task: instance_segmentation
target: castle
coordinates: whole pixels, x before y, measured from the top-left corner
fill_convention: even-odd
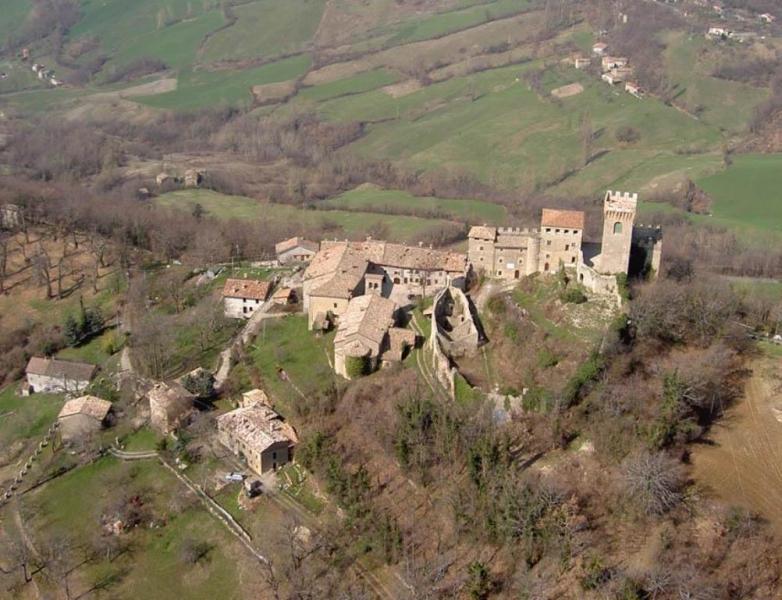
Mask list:
[[[476,226],[471,228],[468,238],[468,261],[476,271],[481,271],[489,277],[507,280],[519,279],[534,273],[554,273],[563,267],[575,272],[577,280],[590,290],[600,293],[614,293],[618,290],[617,275],[660,271],[662,233],[659,227],[635,226],[638,199],[637,194],[607,191],[604,200],[603,213],[604,223],[601,243],[589,243],[582,240],[586,214],[581,211],[543,209],[539,229]]]

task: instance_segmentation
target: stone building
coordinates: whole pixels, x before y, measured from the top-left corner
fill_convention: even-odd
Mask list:
[[[94,396],[88,395],[70,400],[65,403],[58,416],[59,430],[63,441],[67,441],[80,438],[98,431],[109,423],[112,406],[110,402]]]
[[[268,281],[241,279],[227,279],[223,289],[224,313],[226,317],[249,319],[257,309],[261,307],[269,296],[271,285]]]
[[[604,293],[615,293],[617,289],[616,274],[659,273],[661,260],[662,234],[660,229],[635,225],[638,198],[636,194],[609,191],[605,194],[603,213],[604,221],[601,243],[583,242],[585,217],[582,211],[542,209],[540,229],[500,228],[481,226],[473,227],[469,232],[468,257],[473,269],[493,278],[511,280],[535,273],[553,273],[562,268],[575,270],[579,281],[592,291]]]
[[[166,383],[162,382],[154,385],[148,394],[150,413],[150,422],[153,428],[164,434],[170,433],[187,421],[194,409],[195,396],[184,388],[181,384],[174,382]]]
[[[407,348],[415,345],[415,335],[413,331],[396,327],[397,305],[392,301],[377,294],[368,294],[351,299],[347,309],[341,318],[334,342],[334,367],[336,372],[347,379],[371,372],[378,368],[381,362],[394,362],[403,360]]]
[[[8,203],[0,205],[0,229],[13,230],[20,228],[22,226],[23,218],[22,208],[15,204]]]
[[[57,393],[74,394],[83,392],[89,385],[97,370],[96,366],[91,364],[67,361],[53,358],[31,357],[26,368],[26,384],[23,390],[24,393]]]
[[[319,243],[298,237],[294,237],[275,244],[275,252],[278,262],[283,265],[309,262],[319,250]]]
[[[304,273],[303,294],[304,309],[308,312],[310,328],[328,314],[336,319],[346,311],[351,298],[367,294],[377,295],[391,299],[399,306],[408,305],[418,298],[432,296],[449,285],[464,287],[469,270],[467,257],[463,254],[368,239],[363,242],[324,242]]]
[[[218,440],[233,453],[246,461],[249,468],[259,475],[280,468],[292,459],[293,449],[298,440],[295,430],[289,425],[270,407],[261,401],[247,400],[247,394],[244,395],[243,406],[217,417]]]

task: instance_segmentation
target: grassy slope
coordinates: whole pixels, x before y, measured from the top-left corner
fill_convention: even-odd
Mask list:
[[[31,8],[31,4],[29,0],[4,0],[2,4],[2,18],[0,18],[0,39],[4,39],[10,34],[18,30],[24,22]]]
[[[480,201],[461,199],[446,199],[431,197],[417,197],[403,191],[395,190],[385,190],[369,185],[365,185],[345,193],[338,197],[325,201],[322,205],[351,210],[374,212],[383,212],[384,209],[418,211],[430,211],[434,214],[446,216],[455,220],[462,220],[472,223],[485,223],[500,224],[505,220],[506,214],[505,208],[499,205]]]
[[[384,69],[376,69],[350,77],[310,87],[305,88],[296,96],[300,100],[306,100],[318,102],[349,95],[363,93],[397,82],[400,77]]]
[[[241,70],[199,71],[186,70],[180,74],[177,90],[171,92],[137,98],[139,102],[155,107],[169,109],[189,110],[212,106],[249,104],[251,100],[251,88],[256,85],[279,82],[293,79],[306,72],[310,65],[310,57],[306,55],[299,55],[259,67]]]
[[[282,3],[277,0],[260,0],[233,9],[238,20],[235,24],[211,36],[199,57],[203,62],[273,56],[300,50],[309,43],[319,24],[326,0],[286,0]]]
[[[26,397],[16,396],[14,386],[10,386],[0,391],[0,421],[0,444],[5,448],[16,440],[33,438],[42,436],[51,424],[55,421],[63,403],[63,395],[37,394]]]
[[[731,226],[742,226],[782,233],[782,153],[769,155],[745,155],[736,157],[732,166],[721,172],[696,181],[714,200],[712,209],[715,222]]]
[[[374,224],[380,222],[386,224],[390,230],[390,237],[400,240],[408,240],[431,227],[444,223],[440,220],[403,216],[392,216],[361,212],[308,210],[285,205],[263,203],[250,198],[224,195],[207,190],[187,190],[174,192],[162,195],[156,200],[160,205],[189,210],[192,204],[199,203],[211,214],[219,218],[254,219],[264,219],[274,222],[297,222],[307,226],[317,226],[325,222],[330,222],[342,227],[347,234],[361,234]]]

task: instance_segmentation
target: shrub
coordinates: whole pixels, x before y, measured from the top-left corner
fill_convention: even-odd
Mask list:
[[[370,369],[369,360],[367,357],[356,357],[348,356],[345,360],[346,373],[350,379],[358,378],[369,373]]]
[[[634,143],[640,140],[641,136],[640,132],[634,128],[630,126],[625,125],[618,128],[615,134],[616,139],[620,142],[625,143]]]
[[[570,286],[561,293],[559,297],[561,301],[565,303],[576,304],[581,304],[587,302],[587,297],[583,290],[580,287]]]

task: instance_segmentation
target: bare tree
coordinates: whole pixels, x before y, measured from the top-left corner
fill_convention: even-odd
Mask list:
[[[650,515],[660,515],[675,507],[681,500],[681,487],[683,483],[680,467],[678,463],[663,453],[644,452],[629,458],[622,463],[622,477],[627,495],[640,505],[644,512]]]

